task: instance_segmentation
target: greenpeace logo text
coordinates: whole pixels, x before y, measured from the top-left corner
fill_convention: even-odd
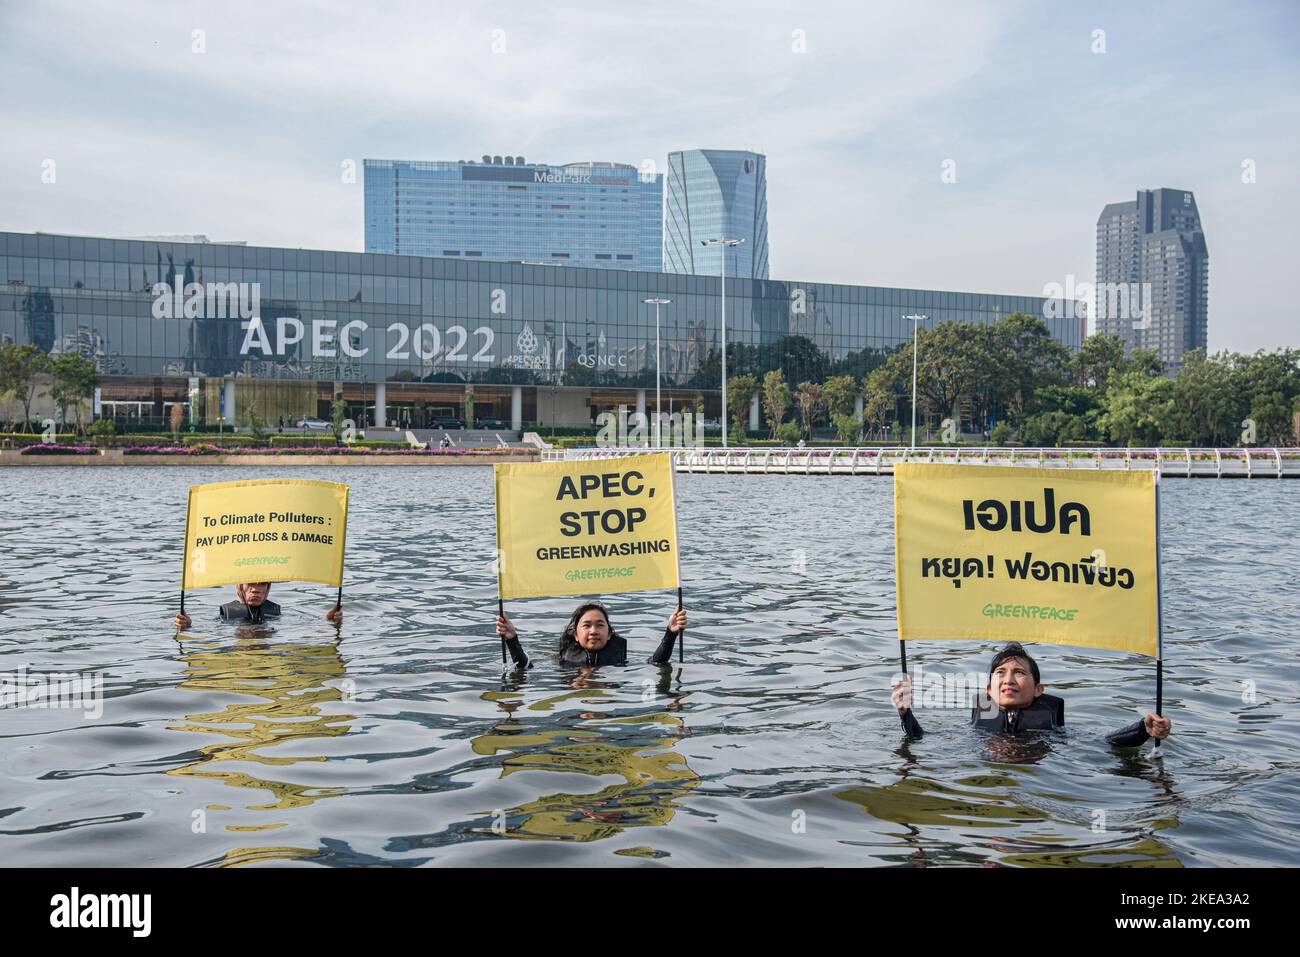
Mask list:
[[[50,925],[55,928],[131,928],[134,937],[149,937],[151,930],[151,894],[81,894],[78,887],[73,886],[69,894],[58,894],[51,898]]]

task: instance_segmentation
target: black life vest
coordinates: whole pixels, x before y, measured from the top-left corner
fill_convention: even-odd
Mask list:
[[[260,606],[249,606],[237,600],[225,604],[220,607],[220,616],[224,621],[242,623],[255,623],[268,618],[280,617],[281,609],[279,605],[269,600],[264,601]]]
[[[1064,699],[1046,694],[1041,694],[1028,707],[1011,711],[1000,708],[996,715],[990,716],[981,711],[977,704],[972,710],[972,724],[979,729],[1000,732],[1012,732],[1035,730],[1048,730],[1064,727]]]
[[[627,644],[625,639],[614,633],[604,647],[594,652],[584,649],[575,640],[563,638],[559,656],[561,664],[582,667],[598,667],[608,665],[625,665],[627,661]]]

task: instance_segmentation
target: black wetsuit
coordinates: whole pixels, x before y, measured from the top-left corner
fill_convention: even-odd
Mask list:
[[[983,730],[1013,734],[1023,731],[1056,729],[1064,727],[1064,700],[1058,697],[1044,694],[1039,696],[1026,708],[1016,710],[998,709],[997,715],[988,715],[976,707],[972,709],[971,721],[973,726]],[[1105,736],[1107,743],[1115,747],[1138,747],[1150,737],[1145,728],[1144,721],[1140,720]],[[909,707],[902,714],[902,724],[908,736],[919,738],[925,733]]]
[[[609,665],[625,665],[627,661],[627,641],[615,632],[604,647],[594,652],[586,650],[572,640],[564,641],[558,656],[562,665],[581,667],[597,667]],[[655,664],[664,664],[670,661],[678,633],[671,630],[666,630],[661,642],[648,661]],[[515,667],[520,669],[529,668],[532,664],[517,637],[506,639],[506,646]]]
[[[241,601],[235,600],[220,606],[220,615],[221,619],[228,622],[243,623],[257,623],[269,618],[278,618],[282,612],[279,605],[268,600],[257,606],[250,606]]]

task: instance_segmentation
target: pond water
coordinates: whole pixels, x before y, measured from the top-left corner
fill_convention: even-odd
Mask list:
[[[926,738],[905,743],[887,690],[897,668],[890,479],[872,477],[679,475],[678,493],[688,627],[684,663],[662,669],[641,663],[582,676],[560,669],[548,654],[574,599],[512,601],[508,609],[538,666],[523,675],[502,673],[496,636],[491,468],[292,468],[291,477],[348,482],[351,492],[343,625],[323,621],[333,590],[317,585],[275,585],[285,615],[268,629],[238,629],[215,620],[230,588],[188,593],[194,629],[173,635],[188,485],[285,474],[270,468],[189,467],[0,469],[0,673],[102,673],[103,709],[0,709],[0,861],[9,866],[490,864],[861,865],[1297,865],[1300,789],[1297,545],[1300,481],[1162,481],[1166,709],[1175,731],[1160,752],[1116,753],[1101,738],[1154,705],[1153,661],[1112,652],[1041,645],[1034,649],[1050,691],[1067,699],[1068,730],[1014,744],[972,732],[964,709],[922,709]],[[639,663],[652,652],[676,597],[666,592],[608,596],[614,622]],[[951,673],[984,672],[995,644],[956,642],[908,643],[910,665]]]

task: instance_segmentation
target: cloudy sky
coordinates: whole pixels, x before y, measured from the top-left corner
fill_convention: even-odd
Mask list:
[[[99,235],[194,233],[257,244],[355,250],[363,249],[363,185],[344,181],[344,163],[364,158],[461,159],[494,152],[557,164],[581,160],[665,163],[667,152],[688,147],[752,149],[767,154],[771,275],[775,278],[1041,295],[1046,284],[1093,279],[1096,218],[1105,203],[1132,199],[1137,189],[1165,186],[1195,191],[1210,250],[1210,346],[1244,351],[1300,344],[1300,309],[1292,292],[1300,204],[1300,3],[962,2],[741,3],[289,2],[79,2],[0,0],[0,121],[0,229]]]

